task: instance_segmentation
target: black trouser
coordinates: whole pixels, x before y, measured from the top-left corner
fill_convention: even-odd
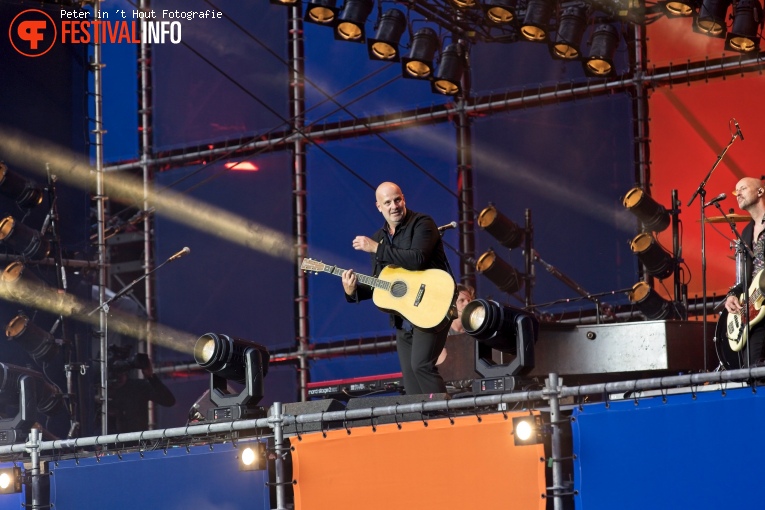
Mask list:
[[[445,384],[435,365],[438,357],[445,345],[449,327],[443,327],[437,331],[423,330],[415,327],[410,331],[397,327],[396,334],[398,355],[403,375],[405,393],[409,395],[417,394],[446,393]]]
[[[765,345],[765,324],[760,323],[751,328],[749,335],[749,340],[743,350],[744,360],[747,352],[749,353],[750,364],[747,366],[754,366],[758,364],[762,364],[763,359],[765,356],[765,352],[763,352],[763,348]]]

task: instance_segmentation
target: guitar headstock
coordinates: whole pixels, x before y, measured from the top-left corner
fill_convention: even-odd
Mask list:
[[[317,272],[325,271],[327,266],[322,262],[318,261],[308,258],[304,258],[301,264],[301,270],[308,272]]]

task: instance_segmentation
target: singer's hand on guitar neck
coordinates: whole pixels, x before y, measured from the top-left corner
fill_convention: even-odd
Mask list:
[[[354,249],[371,253],[376,253],[379,244],[371,238],[364,236],[358,236],[354,238],[352,244]]]
[[[342,272],[342,282],[344,290],[347,295],[352,296],[355,294],[357,287],[357,278],[352,268]]]

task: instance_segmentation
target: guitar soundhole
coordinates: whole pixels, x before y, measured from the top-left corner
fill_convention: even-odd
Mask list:
[[[401,281],[397,281],[392,284],[391,289],[391,293],[394,297],[399,298],[403,297],[407,292],[407,287],[406,283]]]

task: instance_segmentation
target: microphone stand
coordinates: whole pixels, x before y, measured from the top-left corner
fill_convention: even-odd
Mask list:
[[[170,257],[150,271],[143,274],[124,287],[118,292],[88,313],[87,316],[90,316],[97,312],[102,311],[103,322],[103,327],[101,333],[103,336],[103,344],[105,346],[108,332],[108,323],[109,305],[132,289],[136,284],[142,281],[168,263],[179,258],[183,255],[174,254]],[[102,431],[105,436],[108,432],[108,413],[102,411],[101,416],[102,422]],[[104,394],[108,396],[108,373],[102,375],[101,379],[104,387]],[[108,372],[108,363],[103,359],[102,364],[102,372]],[[104,347],[102,357],[105,357],[105,349]],[[108,405],[105,400],[101,405]]]
[[[707,371],[707,285],[706,264],[705,241],[705,213],[704,215],[706,190],[705,187],[707,182],[739,134],[737,130],[732,136],[730,141],[718,156],[717,159],[706,176],[699,185],[686,206],[690,207],[697,195],[700,196],[701,245],[702,283],[702,311],[703,333],[703,342],[704,370]]]
[[[178,256],[173,255],[151,270],[143,274],[124,287],[118,292],[104,302],[88,313],[89,316],[102,309],[108,314],[109,312],[109,305],[116,300],[124,295],[134,287],[138,283],[139,283],[171,261],[177,260]]]
[[[577,283],[567,276],[559,271],[557,268],[546,262],[541,258],[536,250],[532,251],[534,261],[535,260],[542,264],[548,272],[582,296],[579,298],[566,300],[566,302],[582,299],[590,299],[596,306],[596,323],[601,324],[601,310],[608,315],[613,317],[613,313],[604,307],[598,298],[599,295],[589,293]]]
[[[751,271],[749,269],[752,265],[754,261],[754,251],[744,241],[737,229],[734,221],[728,221],[732,231],[738,241],[739,249],[743,251],[746,261],[741,277],[742,281],[744,302],[743,304],[744,310],[743,316],[744,328],[743,330],[746,336],[746,366],[750,367],[750,340],[749,336],[750,332],[750,307],[749,303],[750,299],[749,288],[750,284],[749,279]],[[716,201],[715,205],[724,217],[728,218],[720,205]],[[726,333],[726,339],[728,338]]]

